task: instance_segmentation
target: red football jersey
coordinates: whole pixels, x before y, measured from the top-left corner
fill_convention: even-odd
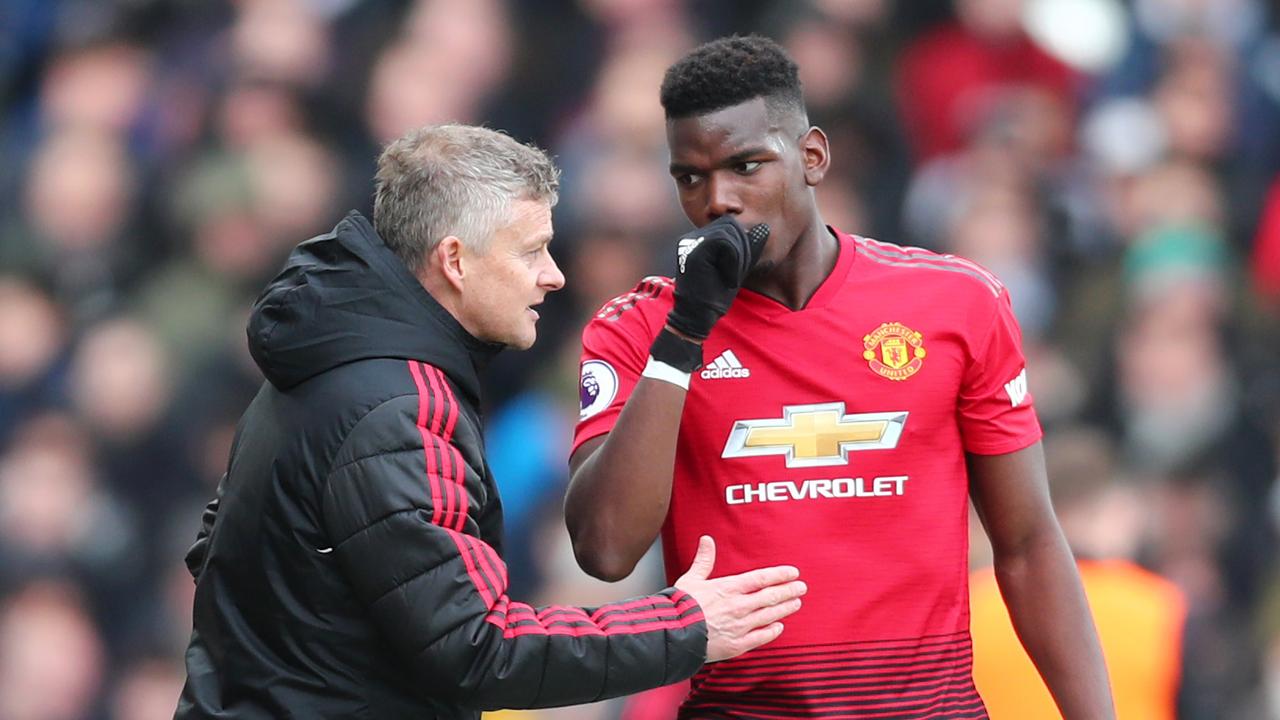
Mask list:
[[[1004,286],[983,268],[959,258],[837,233],[840,245],[838,262],[803,310],[795,311],[749,289],[742,291],[704,344],[705,367],[693,374],[679,430],[672,497],[662,536],[667,575],[673,582],[689,565],[701,533],[717,540],[717,576],[780,563],[796,565],[810,589],[779,640],[734,660],[708,665],[695,677],[681,716],[696,717],[713,710],[733,717],[842,717],[980,718],[987,715],[972,682],[967,600],[967,477],[964,453],[1001,454],[1025,448],[1041,437],[1027,385],[1019,331]],[[673,303],[671,279],[647,278],[633,291],[605,305],[583,332],[582,411],[573,446],[610,431],[647,361],[648,350]]]

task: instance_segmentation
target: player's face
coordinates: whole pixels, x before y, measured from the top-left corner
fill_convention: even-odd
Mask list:
[[[798,237],[812,226],[817,218],[811,190],[821,179],[827,164],[825,137],[817,128],[806,128],[784,118],[772,119],[764,98],[755,99],[708,114],[668,121],[667,134],[671,157],[671,172],[683,210],[694,226],[702,226],[724,215],[734,215],[746,229],[758,223],[768,223],[772,232],[756,270],[763,273],[785,259]]]
[[[512,222],[496,232],[485,253],[468,253],[471,266],[467,286],[462,295],[462,313],[469,321],[465,325],[478,339],[502,343],[517,349],[529,349],[536,338],[536,325],[539,315],[533,306],[541,303],[547,294],[563,287],[564,277],[548,250],[552,235],[551,211],[548,203],[522,200],[513,203]]]

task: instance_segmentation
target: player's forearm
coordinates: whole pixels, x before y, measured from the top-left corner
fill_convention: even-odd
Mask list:
[[[1056,529],[1040,534],[1015,551],[997,554],[995,569],[999,586],[1020,639],[1054,697],[1065,720],[1109,720],[1115,717],[1107,673],[1096,631],[1084,594],[1077,568],[1063,537]]]
[[[657,537],[669,508],[677,434],[686,391],[669,383],[646,378],[640,381],[611,432],[587,460],[574,469],[565,500],[566,522],[579,564],[592,576],[611,581],[626,577]]]

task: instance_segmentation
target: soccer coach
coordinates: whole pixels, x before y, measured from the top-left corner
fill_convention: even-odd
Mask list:
[[[248,329],[250,349],[267,380],[239,423],[228,468],[186,561],[196,581],[194,620],[177,720],[285,718],[477,718],[483,709],[548,707],[600,700],[684,680],[706,663],[731,657],[776,638],[806,589],[792,566],[778,566],[711,580],[715,544],[705,537],[688,572],[661,593],[595,608],[533,607],[508,598],[498,488],[484,458],[478,371],[499,349],[530,347],[536,338],[537,305],[565,282],[549,251],[558,172],[543,152],[490,129],[445,124],[414,131],[386,147],[378,162],[373,223],[352,212],[331,232],[300,244],[254,306]]]

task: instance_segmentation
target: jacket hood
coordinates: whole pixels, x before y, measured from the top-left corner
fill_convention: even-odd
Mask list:
[[[430,295],[399,258],[390,251],[365,217],[353,210],[330,232],[302,243],[294,249],[281,272],[267,286],[254,305],[247,329],[250,353],[268,380],[282,391],[340,365],[364,359],[387,358],[424,361],[443,370],[473,402],[479,399],[478,370],[504,346],[475,339]]]

